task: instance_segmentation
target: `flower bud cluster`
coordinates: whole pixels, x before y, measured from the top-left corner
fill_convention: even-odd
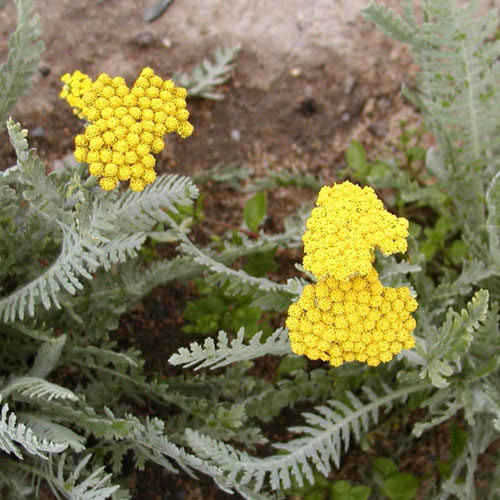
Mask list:
[[[146,185],[153,182],[156,178],[154,154],[160,152],[164,147],[163,137],[166,133],[175,132],[184,138],[192,135],[193,127],[188,121],[189,113],[186,108],[186,90],[181,87],[176,87],[172,80],[163,80],[154,73],[153,69],[145,67],[130,90],[122,77],[111,78],[108,74],[101,74],[94,83],[79,71],[71,75],[66,74],[62,78],[65,85],[61,94],[76,111],[78,115],[84,118],[90,123],[85,129],[84,133],[76,136],[74,157],[77,161],[89,163],[90,174],[100,179],[100,186],[105,190],[113,190],[119,181],[130,181],[129,187],[134,191],[142,191]]]
[[[382,285],[372,264],[374,259],[374,247],[378,247],[386,254],[405,251],[407,247],[408,221],[388,213],[371,188],[361,188],[347,181],[332,187],[322,187],[315,207],[306,224],[307,230],[303,236],[305,255],[303,262],[304,268],[312,272],[318,280],[315,285],[307,285],[298,301],[289,307],[286,323],[293,352],[314,360],[321,359],[335,366],[355,360],[376,366],[381,362],[389,362],[400,350],[413,348],[415,342],[412,332],[417,325],[411,314],[419,306],[407,287],[391,288]]]
[[[370,272],[374,258],[374,248],[378,246],[385,255],[407,250],[408,221],[387,212],[371,187],[362,188],[347,181],[332,187],[326,186],[321,189],[316,204],[306,224],[307,229],[303,236],[305,256],[303,262],[304,268],[318,277],[329,274],[341,279],[347,279],[355,274],[365,275]]]
[[[324,278],[314,285],[307,285],[298,301],[290,306],[286,323],[288,328],[292,351],[297,354],[303,354],[313,360],[321,359],[335,366],[355,360],[376,366],[381,362],[387,362],[403,349],[408,349],[414,347],[414,339],[411,333],[416,325],[414,318],[409,314],[417,309],[417,301],[411,296],[408,287],[393,288],[385,287],[379,281],[377,272],[373,269],[366,275],[353,278],[349,280],[338,280],[330,276]]]

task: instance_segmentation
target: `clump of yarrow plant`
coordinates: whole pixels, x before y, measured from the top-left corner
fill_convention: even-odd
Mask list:
[[[71,155],[57,171],[43,163],[29,144],[28,132],[8,116],[18,97],[27,90],[43,49],[40,24],[31,0],[15,0],[19,24],[9,40],[9,56],[0,70],[0,128],[4,124],[18,160],[0,173],[0,306],[1,333],[0,378],[0,488],[12,498],[38,498],[49,489],[56,497],[83,500],[131,498],[125,475],[129,463],[141,471],[151,461],[173,473],[208,474],[221,489],[250,499],[279,498],[290,488],[314,482],[315,474],[334,477],[343,460],[348,460],[350,443],[377,429],[395,408],[406,417],[418,406],[423,409],[412,429],[412,440],[441,423],[456,419],[467,430],[465,441],[449,463],[449,473],[441,481],[426,485],[428,498],[495,498],[500,492],[496,470],[478,470],[478,458],[498,436],[500,428],[500,335],[498,317],[500,262],[499,107],[497,17],[491,13],[480,17],[473,4],[464,6],[457,0],[422,1],[420,19],[405,2],[401,16],[374,2],[361,12],[397,41],[408,44],[420,69],[415,93],[403,92],[418,108],[437,145],[426,151],[425,168],[415,174],[392,161],[380,169],[321,187],[321,180],[295,172],[278,172],[249,182],[268,189],[289,184],[311,190],[309,201],[285,221],[283,233],[267,234],[257,223],[255,232],[230,233],[207,247],[196,244],[190,232],[193,208],[202,188],[187,176],[159,173],[156,155],[163,149],[165,134],[174,133],[188,141],[194,130],[188,109],[190,97],[222,99],[216,88],[230,77],[238,48],[217,49],[214,61],[204,61],[191,73],[172,79],[146,66],[132,84],[118,75],[87,76],[74,67],[62,76],[61,94],[82,124]],[[176,352],[164,353],[170,365],[184,368],[182,375],[144,374],[144,357],[137,349],[118,347],[116,333],[120,317],[159,285],[194,280],[244,300],[273,319],[274,331],[246,332],[243,320],[235,332],[215,331],[202,342],[187,343]],[[236,262],[242,258],[262,258],[278,248],[304,248],[304,261],[296,263],[297,275],[283,282],[246,271]],[[286,408],[294,409],[299,402],[309,406],[299,426],[290,426],[284,439],[270,443],[263,429]],[[428,257],[423,235],[435,230],[435,220],[447,220],[447,236],[460,250],[460,259],[449,259],[445,250]],[[260,378],[249,368],[269,354],[296,365],[279,377]],[[153,239],[176,245],[175,258],[146,260],[143,251]],[[224,178],[237,187],[245,175],[229,169]],[[396,192],[397,205],[383,204],[382,189]],[[435,214],[428,220],[412,221],[416,208]],[[181,331],[160,331],[160,335],[176,335],[183,339]],[[267,442],[267,456],[256,450]]]

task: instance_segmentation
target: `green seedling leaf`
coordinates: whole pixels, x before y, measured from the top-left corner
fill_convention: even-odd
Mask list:
[[[451,475],[451,467],[449,463],[447,462],[438,462],[437,465],[437,469],[440,476],[446,479],[448,479]]]
[[[376,163],[371,166],[369,174],[369,178],[374,180],[375,182],[376,183],[382,179],[392,175],[392,171],[391,168],[386,165],[382,163]]]
[[[238,331],[239,328],[244,327],[245,329],[245,338],[250,338],[261,329],[258,322],[261,316],[261,310],[257,308],[244,304],[237,305],[225,313],[222,317],[221,329],[232,331]]]
[[[359,485],[357,486],[352,486],[350,482],[345,480],[339,480],[334,483],[331,488],[331,500],[368,500],[369,496],[371,492],[371,488],[364,486]]]
[[[338,497],[334,495],[342,495],[350,491],[352,487],[350,482],[346,480],[339,480],[334,482],[331,489],[332,495],[332,500],[338,498]]]
[[[312,483],[307,482],[300,487],[295,479],[296,478],[292,478],[292,487],[286,491],[287,497],[290,496],[294,498],[308,498],[308,494],[313,494],[318,492],[322,493],[320,499],[322,500],[324,496],[325,489],[330,487],[330,483],[324,476],[317,473],[313,473],[314,479]],[[288,453],[284,450],[277,450],[277,455],[281,455]]]
[[[391,500],[410,500],[414,499],[418,491],[419,485],[419,479],[413,474],[405,472],[393,475],[387,478],[384,482],[381,487],[383,494],[387,496]]]
[[[276,249],[274,248],[270,250],[265,252],[259,252],[248,256],[244,268],[245,272],[251,275],[256,277],[260,277],[264,276],[269,272],[275,270],[278,266],[274,258]]]
[[[414,238],[416,238],[421,234],[422,230],[422,226],[416,223],[412,222],[410,222],[408,231],[410,236]]]
[[[457,423],[456,421],[452,421],[450,428],[451,448],[451,453],[453,460],[456,460],[463,452],[467,443],[467,432],[462,429]]]
[[[280,363],[277,371],[279,377],[283,376],[292,372],[292,371],[304,368],[307,364],[306,358],[303,356],[285,356]]]
[[[447,255],[453,264],[460,264],[465,258],[468,252],[468,248],[466,244],[461,240],[455,240],[451,245],[447,253]]]
[[[398,467],[395,462],[391,459],[386,457],[376,457],[373,461],[372,466],[373,472],[380,475],[384,479],[388,477],[398,473],[399,471]]]
[[[405,151],[405,156],[406,154],[407,159],[413,163],[422,162],[425,160],[426,153],[425,149],[419,146],[412,146]]]
[[[321,490],[315,490],[305,495],[304,500],[323,500],[324,494],[325,493]]]
[[[436,233],[440,236],[443,237],[451,230],[453,226],[453,222],[450,218],[443,216],[444,217],[440,217],[436,223],[435,228]]]
[[[438,249],[438,245],[432,241],[431,240],[427,240],[420,244],[419,249],[424,255],[427,262],[431,261]]]
[[[372,490],[368,487],[359,485],[357,486],[353,486],[346,496],[344,500],[368,500]]]
[[[362,144],[357,141],[352,140],[349,145],[345,152],[345,156],[348,167],[359,177],[363,177],[368,173],[369,167],[367,161],[366,152]]]
[[[259,227],[265,219],[267,210],[267,199],[266,192],[262,191],[251,198],[247,203],[244,209],[244,219],[247,226],[251,231],[257,231]]]
[[[184,319],[190,322],[190,324],[184,326],[182,330],[187,333],[196,333],[206,335],[218,330],[221,316],[226,308],[226,303],[222,298],[215,296],[209,296],[189,303],[188,304],[183,313]]]

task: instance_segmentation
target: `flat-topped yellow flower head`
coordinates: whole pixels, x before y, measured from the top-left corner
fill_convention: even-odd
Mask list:
[[[77,161],[89,163],[89,171],[91,175],[100,178],[100,186],[105,190],[113,190],[120,181],[129,181],[130,188],[134,191],[141,191],[156,178],[154,154],[159,153],[164,147],[163,137],[166,133],[174,132],[185,138],[193,133],[193,126],[188,122],[189,114],[186,108],[187,91],[181,87],[176,87],[172,80],[164,80],[155,74],[153,68],[145,67],[130,90],[121,76],[113,78],[103,73],[94,82],[87,76],[78,71],[72,75],[66,74],[62,78],[65,85],[60,95],[72,106],[77,114],[89,122],[83,134],[76,135],[74,156]]]
[[[355,275],[367,275],[371,271],[374,258],[374,248],[378,247],[385,255],[407,251],[408,221],[403,218],[399,218],[385,210],[382,201],[378,199],[372,187],[362,188],[348,181],[330,187],[326,186],[321,189],[315,206],[306,224],[306,231],[303,236],[305,256],[303,262],[304,269],[308,270],[318,279],[324,276],[331,276],[343,281]]]
[[[304,355],[313,360],[321,359],[335,366],[355,360],[376,366],[381,362],[389,362],[400,350],[413,348],[415,342],[412,332],[417,324],[411,314],[419,306],[407,287],[391,288],[383,286],[379,281],[377,272],[372,268],[365,276],[358,276],[346,281],[327,276],[321,279],[314,285],[307,285],[298,301],[289,307],[286,324],[288,328],[292,351],[297,354]]]

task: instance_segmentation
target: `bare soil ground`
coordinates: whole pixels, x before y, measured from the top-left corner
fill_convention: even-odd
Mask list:
[[[83,126],[59,97],[61,74],[79,69],[94,78],[101,72],[123,76],[131,83],[144,66],[152,66],[164,79],[176,71],[189,71],[205,57],[211,57],[216,46],[241,44],[242,49],[237,61],[233,77],[223,89],[226,96],[224,101],[189,100],[188,105],[196,133],[187,140],[167,136],[167,146],[158,161],[159,170],[191,175],[208,169],[220,162],[248,163],[260,176],[277,167],[293,167],[319,175],[328,183],[336,181],[336,172],[344,166],[343,152],[352,138],[361,141],[372,155],[394,149],[401,119],[418,123],[418,114],[401,98],[400,89],[403,82],[411,86],[415,69],[405,48],[387,39],[359,15],[359,8],[365,4],[365,0],[231,0],[176,0],[162,17],[152,23],[145,23],[142,18],[144,11],[156,2],[152,0],[36,0],[42,21],[47,49],[30,91],[13,110],[13,117],[30,130],[30,141],[49,165],[73,150],[73,139]],[[168,340],[177,327],[184,297],[190,292],[180,287],[159,288],[124,320],[117,335],[125,335],[144,352],[152,369],[167,369],[161,364],[179,345]],[[230,498],[213,487],[210,478],[202,478],[198,484],[184,475],[172,476],[153,466],[133,477],[130,484],[136,500],[172,499],[177,500]],[[206,185],[204,211],[208,218],[240,225],[244,195]],[[299,197],[314,196],[280,189],[270,193],[269,216],[276,224],[296,206]],[[7,53],[7,40],[15,25],[15,10],[9,2],[0,13],[0,61]],[[0,165],[3,169],[13,161],[11,148],[4,133],[0,145]],[[342,475],[357,480],[356,466],[363,454],[354,452]],[[221,232],[221,227],[213,226],[208,231]],[[164,329],[169,332],[168,338],[160,334]]]

